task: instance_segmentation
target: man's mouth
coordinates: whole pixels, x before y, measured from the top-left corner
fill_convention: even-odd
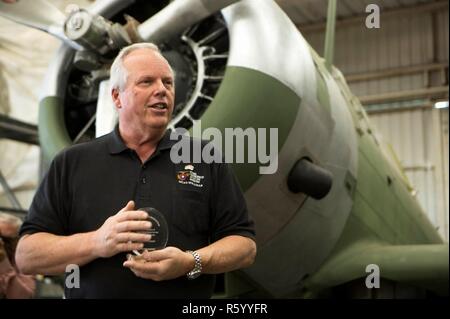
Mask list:
[[[168,109],[166,108],[168,107],[166,103],[162,102],[158,103],[156,103],[151,105],[147,105],[147,108],[152,108],[160,110]]]

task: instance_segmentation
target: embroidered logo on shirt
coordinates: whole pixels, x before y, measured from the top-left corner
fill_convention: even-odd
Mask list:
[[[192,185],[196,187],[203,187],[202,181],[204,177],[204,176],[199,175],[195,172],[193,171],[194,167],[193,165],[185,165],[185,170],[181,171],[178,171],[176,176],[178,183],[185,185]]]
[[[180,182],[185,182],[189,180],[190,172],[186,171],[179,171],[177,174],[177,180]]]

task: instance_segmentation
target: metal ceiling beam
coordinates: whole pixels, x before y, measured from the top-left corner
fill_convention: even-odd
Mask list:
[[[433,63],[429,64],[425,64],[394,68],[377,71],[360,73],[346,74],[345,78],[348,84],[349,83],[374,80],[407,75],[427,72],[434,71],[448,71],[449,63]]]
[[[431,2],[418,5],[414,5],[403,7],[385,10],[381,10],[381,18],[383,19],[401,14],[418,13],[430,12],[442,10],[448,10],[449,4],[448,0],[443,0],[435,2]],[[355,16],[337,19],[336,24],[336,28],[339,28],[356,24],[364,24],[367,16],[367,13]],[[319,23],[305,24],[296,24],[297,28],[303,33],[318,31],[325,31],[326,27],[326,22],[317,22]]]
[[[0,212],[3,212],[8,213],[17,217],[23,220],[25,217],[27,213],[27,210],[23,209],[12,208],[8,207],[0,206]]]
[[[19,201],[18,200],[13,191],[10,187],[6,180],[1,171],[0,172],[0,184],[2,187],[3,191],[11,203],[14,209],[22,209],[22,208]]]
[[[425,98],[439,98],[448,97],[449,90],[448,86],[440,86],[442,87],[423,88],[425,89],[408,90],[396,92],[392,92],[380,94],[371,95],[358,97],[362,105],[386,103],[396,101]]]
[[[38,130],[36,125],[31,124],[20,121],[7,116],[0,113],[0,138],[5,138],[13,140],[30,144],[39,145]]]
[[[420,100],[415,100],[399,102],[387,103],[377,104],[365,105],[364,108],[368,114],[378,113],[382,113],[401,112],[414,110],[421,109],[429,109],[433,107],[434,103],[429,99],[418,99]]]

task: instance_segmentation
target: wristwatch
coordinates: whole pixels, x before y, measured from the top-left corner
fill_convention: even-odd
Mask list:
[[[191,271],[186,274],[187,278],[191,280],[196,278],[200,276],[202,272],[202,267],[201,258],[198,252],[189,250],[185,252],[192,254],[194,258],[195,263],[194,267]]]

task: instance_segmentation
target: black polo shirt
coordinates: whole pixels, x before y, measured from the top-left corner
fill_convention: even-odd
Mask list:
[[[228,235],[239,235],[254,238],[254,225],[248,214],[243,194],[229,166],[224,163],[193,163],[188,168],[186,163],[174,164],[170,158],[170,149],[178,141],[170,140],[170,130],[165,133],[153,155],[143,164],[136,153],[125,146],[117,128],[109,134],[89,142],[69,147],[55,157],[47,174],[38,188],[24,223],[21,228],[20,235],[45,232],[64,236],[93,231],[101,227],[107,218],[115,214],[126,205],[129,200],[135,200],[136,208],[149,206],[154,207],[164,214],[169,224],[169,237],[167,246],[175,246],[182,250],[196,250]],[[213,291],[215,277],[211,275],[203,275],[194,280],[188,280],[183,276],[173,280],[157,282],[136,277],[130,270],[121,266],[127,257],[124,252],[109,258],[100,258],[80,267],[80,288],[65,289],[66,298],[209,298]],[[186,168],[197,177],[191,182],[185,180]]]

